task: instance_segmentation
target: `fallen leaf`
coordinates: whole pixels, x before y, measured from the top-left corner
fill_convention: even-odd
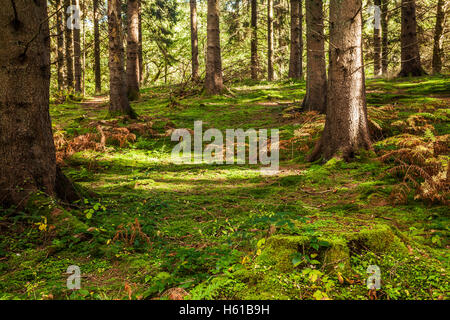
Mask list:
[[[339,271],[338,274],[337,274],[339,282],[342,284],[344,283],[344,278],[343,278],[341,273]]]

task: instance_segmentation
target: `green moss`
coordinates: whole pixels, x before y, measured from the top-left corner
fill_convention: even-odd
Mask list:
[[[295,268],[293,261],[293,257],[298,253],[307,254],[316,253],[318,261],[329,270],[347,270],[349,266],[349,250],[343,238],[325,238],[323,237],[318,240],[314,238],[303,236],[276,235],[269,238],[266,246],[260,255],[255,259],[255,265],[259,267],[268,267],[279,272],[292,272]],[[317,249],[312,248],[313,241],[321,241],[327,245],[321,246]]]
[[[262,270],[258,268],[256,269],[245,269],[235,272],[231,277],[236,280],[234,288],[232,290],[233,294],[226,298],[233,298],[243,300],[275,300],[277,299],[286,300],[291,298],[281,284],[285,278],[285,273],[281,273],[277,271],[264,268]]]
[[[65,210],[63,210],[59,216],[55,217],[56,227],[56,228],[60,234],[72,233],[74,234],[82,232],[86,232],[86,231],[89,227],[84,223],[74,216],[69,212]]]
[[[307,245],[308,237],[300,236],[294,236],[276,235],[271,237],[267,241],[266,248],[262,251],[261,255],[257,258],[255,263],[259,265],[272,267],[276,270],[282,272],[291,272],[294,268],[292,261],[293,255],[299,251],[302,246]]]
[[[349,243],[350,248],[357,251],[369,250],[377,253],[381,253],[389,251],[395,251],[403,253],[407,253],[407,249],[403,242],[395,235],[391,228],[387,225],[376,224],[369,229],[369,228],[364,229],[357,233],[348,233],[345,235]]]
[[[350,267],[350,251],[345,242],[346,241],[336,241],[330,248],[326,250],[323,261],[324,266],[330,271],[337,271],[344,272],[349,271]]]
[[[344,162],[342,159],[337,158],[333,158],[329,160],[324,164],[325,169],[326,168],[331,169],[339,168]]]

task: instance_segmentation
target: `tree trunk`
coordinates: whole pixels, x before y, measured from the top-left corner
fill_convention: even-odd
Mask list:
[[[289,45],[284,34],[284,20],[289,9],[285,7],[285,4],[288,4],[290,0],[286,2],[279,0],[274,0],[274,9],[276,18],[274,24],[274,32],[277,36],[278,48],[276,48],[276,60],[278,67],[278,72],[279,78],[285,78],[285,68],[286,62],[285,64],[287,53],[287,49]]]
[[[66,13],[71,4],[71,0],[64,0],[65,32],[65,45],[66,67],[66,81],[67,87],[70,91],[74,87],[73,80],[74,75],[73,74],[73,46],[72,29],[67,25],[71,18],[70,13]]]
[[[86,90],[86,81],[85,83],[86,77],[86,31],[85,33],[86,27],[86,20],[83,16],[82,31],[82,53],[83,57],[82,64],[82,95],[85,96]],[[83,13],[83,15],[86,9],[86,6],[85,1],[87,0],[81,0],[81,10]]]
[[[378,25],[375,20],[374,23],[374,32],[373,36],[374,42],[374,76],[377,77],[381,76],[382,71],[381,60],[381,34],[380,25]],[[381,0],[374,0],[374,3],[377,8],[381,11]],[[376,10],[375,13],[376,15]]]
[[[442,67],[442,59],[443,51],[441,47],[441,44],[443,32],[443,27],[445,14],[443,8],[444,4],[444,0],[438,0],[437,8],[437,12],[435,28],[434,40],[433,53],[432,66],[434,74],[440,74]]]
[[[305,110],[311,111],[313,110],[325,114],[327,101],[327,84],[324,39],[324,25],[323,0],[306,0],[306,13],[307,35],[307,65],[306,94],[302,106]]]
[[[197,20],[197,0],[190,0],[190,10],[191,32],[191,48],[192,70],[192,79],[195,83],[199,78],[199,64],[198,57],[199,53],[198,48],[198,43]]]
[[[139,4],[138,12],[139,10],[138,17],[139,21],[138,24],[139,42],[138,49],[139,69],[139,83],[141,86],[143,79],[143,54],[142,35],[142,7],[141,0],[138,0],[138,6]]]
[[[333,157],[341,157],[347,160],[351,159],[360,148],[369,149],[371,144],[368,129],[363,58],[362,45],[362,0],[330,0],[330,43],[332,43],[329,71],[328,99],[326,117],[326,123],[322,137],[308,160],[316,160],[321,154],[326,161]]]
[[[128,0],[127,5],[127,65],[126,69],[128,89],[128,98],[133,101],[139,99],[139,77],[140,73],[139,68],[139,58],[138,54],[139,48],[139,5],[138,0]]]
[[[109,58],[110,80],[110,96],[109,113],[112,115],[127,115],[131,117],[136,117],[130,105],[127,95],[127,88],[126,77],[124,69],[124,54],[122,32],[121,9],[121,0],[108,0],[108,22],[109,44]]]
[[[290,26],[291,31],[290,36],[290,56],[289,71],[289,75],[288,73],[289,78],[297,79],[301,78],[299,62],[300,60],[299,56],[300,52],[299,33],[300,35],[299,24],[299,0],[290,0],[291,8],[291,22]]]
[[[234,27],[233,32],[234,30],[234,34],[232,37],[233,40],[241,41],[243,40],[243,36],[241,28],[240,15],[240,10],[241,0],[234,0],[233,7],[234,11],[233,12],[233,21]]]
[[[382,73],[383,75],[387,75],[388,69],[388,49],[389,51],[388,44],[388,0],[381,0],[381,6],[382,4],[381,13],[381,17],[382,39]]]
[[[74,56],[74,66],[75,86],[75,90],[77,93],[81,93],[81,43],[80,26],[79,24],[74,26],[73,33]],[[72,5],[76,7],[79,13],[81,14],[79,3],[79,0],[72,0]]]
[[[303,1],[299,0],[299,78],[301,79],[303,76],[303,50],[304,46],[303,41]]]
[[[56,10],[59,10],[56,15],[56,19],[57,41],[57,76],[58,90],[60,91],[64,89],[64,31],[63,27],[64,15],[64,9],[63,5],[62,0],[56,0]]]
[[[273,60],[274,43],[273,22],[273,0],[268,0],[268,23],[267,21],[268,27],[268,81],[273,81],[274,77]]]
[[[0,13],[0,21],[4,22],[0,42],[0,206],[7,207],[14,205],[20,207],[26,205],[29,194],[40,190],[51,196],[59,196],[67,189],[60,188],[59,177],[63,176],[57,168],[49,109],[50,63],[50,40],[47,16],[47,0],[30,1],[26,0],[17,0],[13,1],[3,1]]]
[[[416,7],[415,0],[401,0],[401,5],[401,70],[399,74],[400,77],[417,76],[421,76],[426,74],[421,65],[421,62],[417,37]]]
[[[98,18],[99,0],[93,0],[94,27],[94,63],[95,85],[95,93],[100,95],[101,91],[101,76],[100,53],[100,38],[99,25]]]
[[[223,89],[222,64],[221,58],[220,35],[219,8],[219,0],[208,0],[207,29],[207,52],[206,71],[205,86],[208,94],[220,94]]]
[[[257,35],[257,0],[251,0],[251,77],[254,81],[258,79],[258,61],[257,42],[258,44]]]

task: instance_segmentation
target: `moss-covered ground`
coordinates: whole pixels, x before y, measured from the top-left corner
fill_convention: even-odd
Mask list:
[[[449,299],[449,206],[418,199],[412,187],[400,204],[392,194],[403,178],[387,172],[395,164],[381,161],[377,158],[396,143],[388,143],[409,130],[411,116],[420,116],[429,127],[417,137],[429,139],[449,134],[450,78],[444,76],[396,80],[367,80],[369,115],[378,128],[374,150],[360,153],[355,161],[347,163],[334,159],[326,163],[306,163],[305,157],[316,141],[324,122],[324,116],[296,111],[305,93],[305,82],[235,83],[224,96],[177,95],[178,88],[154,87],[142,89],[140,100],[132,104],[140,117],[139,121],[108,118],[106,101],[101,97],[50,105],[55,134],[67,141],[88,133],[96,134],[98,123],[111,124],[118,128],[135,128],[133,136],[118,141],[108,141],[104,149],[88,148],[65,157],[63,171],[73,180],[84,195],[84,199],[71,206],[60,203],[38,194],[31,198],[26,208],[19,211],[3,210],[0,220],[0,298],[9,299],[242,299]],[[258,165],[173,164],[170,157],[173,145],[169,136],[173,128],[193,128],[195,120],[203,120],[203,129],[274,128],[280,129],[280,173],[273,176],[262,175]],[[66,288],[67,268],[70,264],[79,266],[82,274],[81,289],[72,291]],[[381,288],[375,292],[366,289],[367,268],[375,264],[381,269]]]

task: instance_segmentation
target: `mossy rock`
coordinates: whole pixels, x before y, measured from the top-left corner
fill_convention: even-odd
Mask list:
[[[75,233],[81,233],[86,232],[89,227],[84,223],[74,216],[69,212],[65,210],[63,210],[61,214],[57,219],[56,226],[60,231],[60,232],[65,233],[67,233],[65,232],[77,234]]]
[[[331,247],[325,251],[324,257],[323,259],[323,263],[325,267],[328,271],[336,271],[345,272],[350,270],[350,251],[344,240],[339,240],[334,242],[333,242]]]
[[[363,251],[371,251],[377,253],[381,253],[391,251],[395,251],[403,253],[407,253],[407,249],[403,242],[397,237],[391,228],[387,225],[376,225],[370,229],[364,229],[357,233],[346,234],[345,236],[348,242],[348,245],[351,251],[354,252],[359,253]]]
[[[317,250],[311,248],[311,238],[304,236],[278,235],[273,236],[268,239],[266,246],[260,255],[255,259],[255,266],[268,267],[279,272],[292,272],[295,268],[292,261],[293,257],[296,253],[318,253],[317,259],[323,264],[328,271],[336,270],[343,272],[350,269],[350,255],[353,253],[359,254],[365,251],[371,251],[375,253],[382,253],[391,251],[395,251],[401,253],[407,253],[407,249],[405,245],[388,225],[377,224],[370,229],[363,229],[358,232],[344,233],[338,237],[328,238],[325,235],[318,240],[328,242],[328,246],[322,246]]]
[[[308,241],[308,237],[300,236],[296,236],[276,235],[271,237],[267,241],[266,246],[260,255],[256,258],[255,264],[265,266],[272,267],[276,270],[280,272],[288,272],[292,271],[294,267],[292,262],[292,258],[294,254],[298,252],[301,247],[306,245]]]
[[[310,247],[310,238],[305,236],[274,235],[267,240],[267,245],[255,262],[257,266],[269,267],[279,272],[292,272],[295,268],[292,261],[294,255],[299,252],[309,253],[309,251],[316,253],[318,251],[318,258],[328,269],[333,270],[337,268],[343,271],[348,269],[350,267],[349,262],[350,257],[348,248],[345,241],[341,239],[320,238],[325,241],[330,245],[321,247],[317,250],[315,250]]]

